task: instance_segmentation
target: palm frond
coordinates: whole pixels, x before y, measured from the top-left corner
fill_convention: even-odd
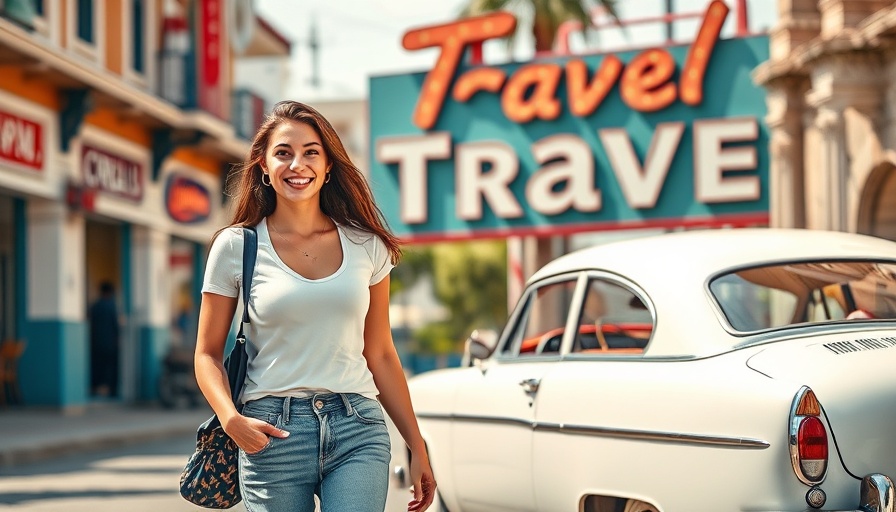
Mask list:
[[[538,32],[542,37],[536,36],[536,48],[545,48],[547,39],[554,37],[559,26],[565,21],[574,20],[580,21],[586,29],[592,24],[592,8],[596,5],[602,6],[609,15],[618,21],[617,0],[469,0],[459,12],[459,17],[463,18],[500,10],[507,10],[514,11],[519,15],[520,10],[531,9],[532,17],[530,29],[539,26],[533,32]],[[508,46],[512,47],[516,34],[508,36]],[[517,31],[522,30],[522,25],[518,24]]]
[[[507,9],[514,0],[472,0],[464,6],[459,14],[462,17],[467,17],[479,15],[495,11]]]

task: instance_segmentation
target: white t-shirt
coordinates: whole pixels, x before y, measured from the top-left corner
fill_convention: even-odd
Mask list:
[[[250,323],[246,326],[248,363],[246,383],[242,395],[242,403],[265,396],[306,396],[311,392],[322,390],[338,393],[356,393],[375,399],[378,392],[362,352],[364,347],[363,329],[370,300],[369,287],[380,282],[393,268],[388,249],[377,235],[337,224],[343,254],[342,265],[330,276],[314,280],[305,278],[288,267],[274,251],[265,219],[257,225],[258,249],[250,294],[249,311]],[[243,235],[242,228],[228,228],[221,232],[210,248],[202,291],[230,297],[241,297]]]

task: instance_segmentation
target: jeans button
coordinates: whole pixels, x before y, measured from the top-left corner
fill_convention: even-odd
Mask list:
[[[317,400],[314,405],[318,409],[322,409],[322,408],[324,405],[323,401],[319,400]]]

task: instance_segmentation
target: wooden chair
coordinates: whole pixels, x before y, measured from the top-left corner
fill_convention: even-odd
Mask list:
[[[18,377],[18,362],[25,349],[25,342],[21,340],[5,340],[0,345],[0,406],[13,405],[19,405],[23,403]]]

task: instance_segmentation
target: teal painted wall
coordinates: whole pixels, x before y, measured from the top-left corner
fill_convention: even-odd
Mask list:
[[[139,400],[155,400],[159,397],[158,388],[159,378],[161,374],[162,363],[170,345],[170,336],[168,328],[142,326],[139,332],[139,361],[140,367]]]
[[[26,341],[27,347],[20,361],[19,374],[24,403],[28,406],[40,405],[64,407],[82,405],[86,404],[88,398],[89,380],[89,361],[88,330],[86,322],[71,322],[56,320],[31,320],[28,325]]]
[[[132,243],[132,230],[130,224],[125,224],[121,226],[121,241],[120,252],[121,256],[120,277],[121,282],[122,312],[126,316],[130,317],[133,308],[132,307],[133,300],[132,295],[132,255],[131,251]]]
[[[26,311],[28,302],[27,276],[28,272],[27,243],[27,226],[26,203],[23,199],[15,198],[13,202],[13,209],[15,260],[13,264],[15,271],[15,293],[17,302],[15,324],[16,338],[28,340]]]

